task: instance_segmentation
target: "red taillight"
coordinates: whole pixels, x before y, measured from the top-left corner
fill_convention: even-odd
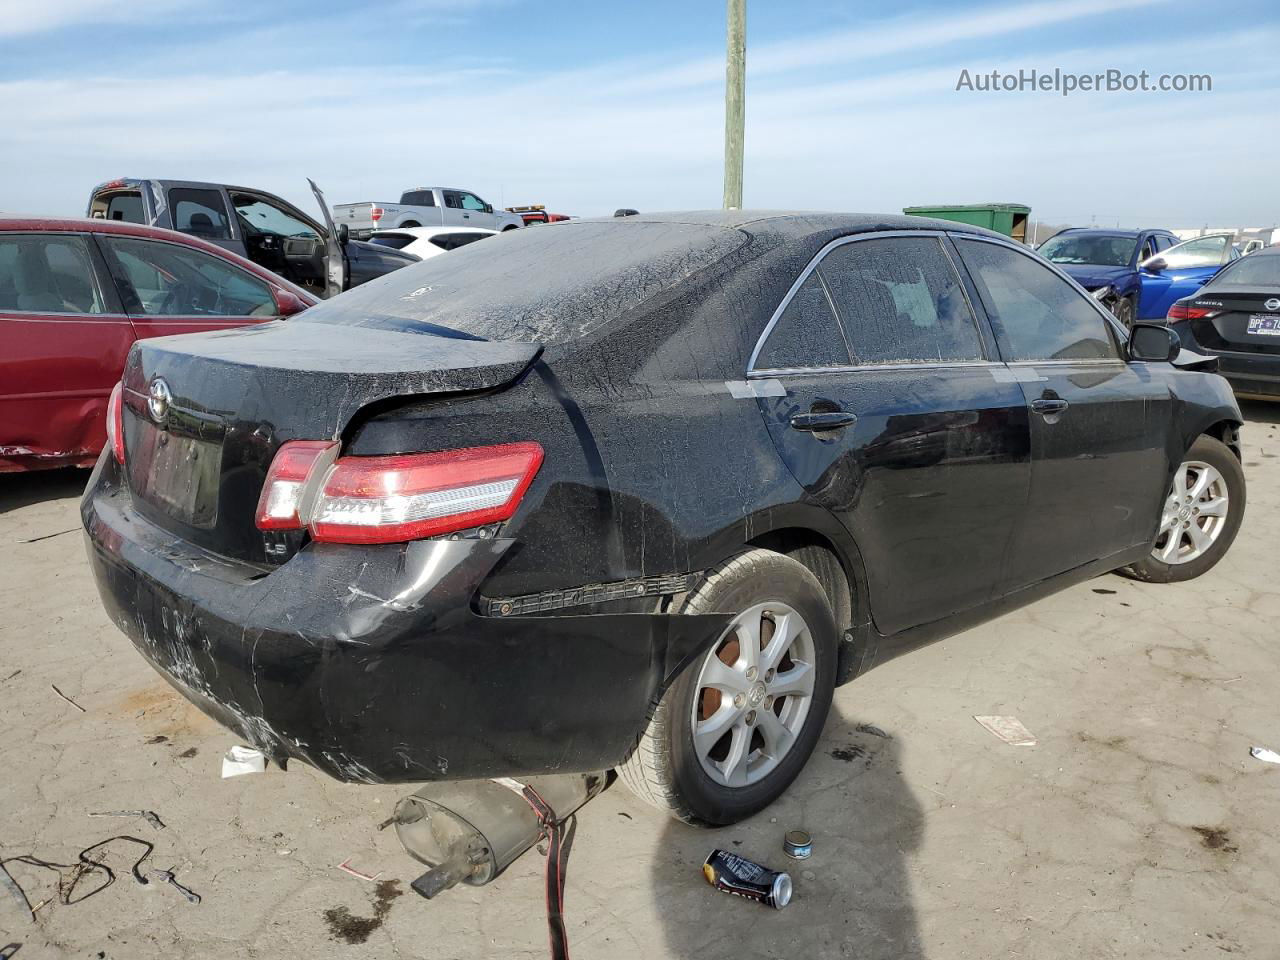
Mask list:
[[[123,425],[123,387],[121,382],[117,382],[110,394],[107,410],[106,423],[108,442],[118,463],[122,465],[125,463],[125,445]]]
[[[1166,320],[1183,320],[1206,319],[1214,317],[1223,311],[1189,306],[1176,303],[1170,307]]]
[[[340,458],[326,477],[307,524],[314,540],[325,542],[350,543],[402,542],[508,520],[516,509],[543,460],[543,450],[537,443],[527,442],[426,454]]]
[[[377,207],[373,207],[371,210],[371,219],[375,222],[379,221],[384,214],[384,209]]]
[[[435,453],[344,457],[333,461],[338,444],[320,441],[292,441],[281,447],[272,464],[258,504],[257,525],[261,530],[308,529],[315,541],[360,544],[403,542],[504,521],[514,513],[543,460],[543,450],[538,443],[526,442]]]
[[[320,474],[331,465],[336,455],[338,443],[331,441],[296,441],[288,441],[279,449],[271,464],[257,507],[256,526],[263,530],[298,530],[304,526],[304,505],[309,493],[313,496]]]

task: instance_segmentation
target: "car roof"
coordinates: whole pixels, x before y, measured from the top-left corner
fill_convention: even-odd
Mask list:
[[[1156,233],[1175,236],[1170,229],[1158,228],[1121,229],[1072,227],[1061,230],[1057,235],[1061,235],[1066,233],[1131,237],[1137,237],[1145,233]]]
[[[749,234],[771,234],[785,240],[798,240],[808,236],[835,231],[844,234],[883,231],[907,231],[922,230],[964,233],[996,238],[1012,242],[1008,236],[987,229],[958,222],[924,217],[887,214],[847,213],[794,210],[706,210],[646,213],[623,217],[582,218],[563,222],[557,229],[574,224],[609,222],[624,227],[631,224],[664,223],[740,230]]]
[[[230,262],[301,297],[308,303],[316,303],[317,297],[286,279],[231,251],[189,234],[149,225],[98,218],[68,218],[10,214],[0,214],[0,233],[11,232],[37,233],[42,232],[61,233],[72,232],[106,234],[167,241],[195,248]]]

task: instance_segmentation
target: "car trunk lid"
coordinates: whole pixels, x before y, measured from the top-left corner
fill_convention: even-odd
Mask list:
[[[202,547],[234,559],[264,564],[270,558],[253,514],[268,468],[279,446],[292,439],[339,440],[361,409],[401,398],[480,392],[500,388],[518,379],[542,351],[535,343],[477,340],[428,324],[413,332],[281,321],[233,330],[139,341],[131,352],[124,376],[125,404],[126,471],[135,506],[147,519]]]
[[[1190,308],[1218,311],[1211,316],[1192,320],[1191,325],[1198,343],[1210,349],[1251,353],[1280,353],[1280,290],[1273,289],[1215,290],[1186,302]]]

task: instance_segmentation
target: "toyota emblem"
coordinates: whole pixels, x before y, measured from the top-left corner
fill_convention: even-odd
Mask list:
[[[172,399],[170,388],[164,379],[157,377],[151,381],[148,391],[148,408],[153,419],[160,424],[164,423],[167,416]]]
[[[1280,298],[1271,298],[1266,300],[1264,305],[1269,310],[1273,311],[1280,310]]]

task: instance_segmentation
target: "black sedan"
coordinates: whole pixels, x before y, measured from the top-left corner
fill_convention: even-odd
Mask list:
[[[1168,322],[1189,349],[1217,357],[1220,369],[1238,395],[1271,400],[1280,399],[1280,246],[1264,248],[1226,266],[1197,292],[1176,302],[1168,312]]]
[[[398,272],[283,322],[136,344],[111,416],[112,437],[81,504],[90,558],[105,606],[147,660],[191,700],[275,759],[298,758],[346,781],[405,782],[613,769],[641,796],[692,822],[731,823],[769,804],[798,773],[820,734],[835,686],[905,652],[1109,570],[1158,581],[1186,580],[1214,566],[1234,539],[1246,502],[1236,433],[1242,418],[1227,383],[1208,371],[1176,368],[1177,344],[1166,327],[1136,324],[1131,339],[1077,284],[1025,248],[980,228],[910,217],[713,212],[567,222],[547,231],[517,231]]]

